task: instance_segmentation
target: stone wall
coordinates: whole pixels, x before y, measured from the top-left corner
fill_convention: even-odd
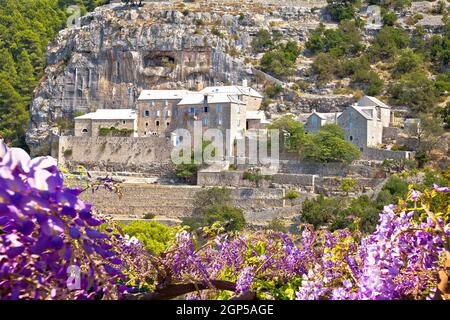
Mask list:
[[[342,177],[350,175],[357,175],[369,178],[379,178],[386,177],[379,163],[368,161],[359,161],[350,165],[347,165],[343,163],[322,163],[303,161],[300,162],[292,160],[293,161],[281,161],[279,173],[300,174],[310,174],[322,176],[340,176]]]
[[[310,192],[330,194],[341,192],[341,185],[343,177],[333,176],[320,176],[313,174],[304,174],[278,173],[270,176],[270,180],[260,180],[258,190],[273,190],[269,187],[276,187],[280,186],[292,188],[306,192]],[[200,171],[198,174],[197,184],[201,186],[219,186],[252,187],[256,187],[255,181],[243,180],[243,171],[226,171],[218,172]],[[372,190],[384,180],[384,176],[376,178],[369,178],[357,176],[351,177],[356,181],[356,185],[354,191],[363,193]]]
[[[404,132],[405,131],[401,128],[395,127],[384,127],[383,129],[382,142],[385,143],[394,143],[400,137],[398,136]]]
[[[148,173],[155,175],[160,175],[165,174],[172,166],[170,159],[171,146],[169,138],[153,136],[143,138],[129,137],[84,137],[62,136],[59,141],[59,146],[58,159],[60,164],[70,169],[76,168],[78,165],[82,165],[91,170],[106,171],[130,171]]]
[[[171,219],[178,219],[190,215],[193,207],[192,202],[196,193],[204,189],[204,187],[196,186],[154,185],[123,185],[122,191],[124,195],[120,198],[115,194],[101,189],[93,193],[87,192],[82,194],[82,199],[87,202],[92,204],[99,210],[105,213],[115,216],[143,215],[145,213],[152,213],[159,217],[163,217]],[[233,205],[241,209],[245,212],[252,212],[253,210],[267,208],[281,208],[285,206],[284,193],[284,189],[266,189],[244,188],[234,188],[232,192]]]
[[[371,148],[365,148],[363,152],[361,154],[361,159],[366,159],[377,160],[382,161],[388,159],[402,159],[400,158],[412,159],[414,156],[414,152],[408,151],[396,151],[383,149]]]

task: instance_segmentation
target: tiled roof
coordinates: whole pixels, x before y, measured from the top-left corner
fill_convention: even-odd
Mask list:
[[[139,100],[174,100],[181,99],[185,96],[193,93],[187,90],[142,90],[142,91],[138,99]]]
[[[246,95],[261,98],[263,98],[263,96],[251,87],[233,85],[235,86],[217,86],[207,87],[200,91],[200,93],[222,93],[240,95]]]
[[[136,119],[136,114],[135,110],[131,109],[99,109],[94,112],[89,113],[75,118],[76,119],[81,119],[102,120],[132,120]]]
[[[187,95],[177,104],[180,105],[187,105],[202,104],[205,100],[204,101],[206,95],[208,105],[209,104],[214,103],[230,103],[245,104],[235,96],[228,94],[219,93],[217,94],[192,93]]]

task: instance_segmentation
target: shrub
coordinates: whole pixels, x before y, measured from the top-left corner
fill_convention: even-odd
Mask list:
[[[342,191],[346,192],[347,194],[354,189],[354,188],[357,184],[357,181],[351,178],[343,178],[341,182],[341,187]]]
[[[153,213],[146,213],[143,215],[143,219],[147,219],[150,220],[155,218],[155,214]]]
[[[413,52],[412,50],[406,50],[400,57],[396,65],[395,69],[395,73],[400,74],[404,74],[413,71],[423,64],[421,57]]]
[[[246,223],[244,215],[242,210],[228,205],[215,205],[207,209],[205,218],[207,225],[211,225],[218,222],[223,227],[225,231],[237,231],[241,230],[245,227]]]
[[[260,29],[252,40],[252,46],[253,50],[257,51],[257,52],[265,50],[271,48],[273,45],[273,43],[271,35],[269,31],[264,29]]]
[[[290,41],[283,45],[280,45],[276,48],[264,54],[261,60],[261,66],[264,71],[281,78],[284,78],[293,74],[294,72],[295,62],[300,53],[298,45],[294,42]]]
[[[417,113],[422,112],[428,112],[432,110],[437,100],[437,94],[433,82],[428,78],[426,74],[420,71],[414,71],[403,76],[397,81],[391,85],[388,91],[390,94],[390,99],[393,104],[401,105],[409,107],[412,111]]]
[[[265,95],[270,98],[273,98],[280,93],[283,92],[283,88],[281,85],[277,84],[269,84],[265,89]]]
[[[67,157],[65,158],[72,156],[73,151],[71,150],[73,149],[65,149],[63,153],[64,157]]]
[[[287,233],[288,231],[288,229],[280,218],[273,218],[264,228],[264,229],[269,230],[274,230],[272,231]]]
[[[407,33],[403,29],[391,26],[384,26],[375,37],[369,50],[370,54],[373,59],[378,59],[385,60],[390,59],[396,56],[399,50],[407,47],[409,43],[409,37]]]
[[[220,37],[218,38],[222,38],[225,36],[215,27],[214,26],[211,30],[211,34]]]
[[[174,240],[177,229],[169,227],[160,223],[153,221],[136,221],[128,224],[124,225],[122,229],[124,233],[136,238],[144,245],[146,249],[155,255],[158,255],[164,251],[168,246],[170,242]]]
[[[327,0],[328,4],[326,8],[329,13],[334,20],[336,21],[349,20],[354,18],[355,16],[355,11],[354,4],[356,4],[356,0]]]
[[[332,53],[334,57],[339,57],[344,55],[348,56],[355,55],[363,49],[360,32],[354,21],[342,21],[337,29],[325,29],[323,25],[321,25],[313,31],[308,40],[305,44],[306,48],[314,54],[317,54],[321,52],[328,52]]]

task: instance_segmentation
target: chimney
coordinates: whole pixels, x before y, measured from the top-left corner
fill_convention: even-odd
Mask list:
[[[247,79],[243,79],[242,81],[242,85],[243,87],[247,87],[248,86],[248,82]]]

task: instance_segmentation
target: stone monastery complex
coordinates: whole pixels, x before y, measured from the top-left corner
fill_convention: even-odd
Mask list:
[[[196,92],[185,90],[143,90],[140,94],[134,109],[101,109],[75,118],[75,137],[95,137],[104,136],[110,130],[116,130],[132,137],[147,137],[151,136],[166,137],[172,139],[172,145],[177,145],[177,137],[172,134],[176,129],[184,128],[193,131],[194,121],[201,121],[203,129],[216,128],[224,131],[229,129],[231,141],[244,138],[246,130],[266,128],[270,122],[263,111],[259,110],[264,97],[245,83],[241,85],[208,87]],[[393,121],[393,114],[390,107],[376,98],[369,96],[364,96],[356,103],[345,108],[343,112],[319,113],[314,110],[306,115],[305,130],[309,133],[316,133],[323,125],[331,123],[336,124],[345,130],[345,139],[355,144],[362,153],[375,149],[382,144],[384,130],[388,129]],[[406,152],[395,153],[391,152],[385,157],[410,157]],[[382,153],[387,150],[378,149]]]

